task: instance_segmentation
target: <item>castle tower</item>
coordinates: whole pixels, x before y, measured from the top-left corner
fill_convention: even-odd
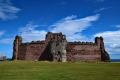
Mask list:
[[[105,62],[110,62],[110,58],[108,53],[106,51],[104,47],[104,44],[103,37],[100,37],[100,43],[101,55],[101,60]]]
[[[96,37],[95,40],[95,42],[99,47],[101,51],[101,61],[108,62],[110,61],[110,59],[109,55],[105,50],[104,44],[103,37]]]
[[[101,41],[99,37],[95,37],[95,42],[100,48],[100,45]]]
[[[18,53],[19,45],[21,45],[22,42],[22,38],[20,36],[16,36],[13,44],[13,55],[12,60],[17,60]]]
[[[52,55],[53,60],[52,58],[53,62],[66,62],[66,47],[67,43],[65,35],[64,35],[61,33],[54,33],[53,35],[52,33],[50,44],[50,54],[52,54]]]

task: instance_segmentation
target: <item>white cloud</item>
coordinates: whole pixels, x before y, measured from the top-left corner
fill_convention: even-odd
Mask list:
[[[0,44],[13,44],[14,39],[12,38],[5,38],[0,40]]]
[[[104,42],[106,47],[106,52],[107,50],[109,54],[120,54],[120,35],[119,37],[120,33],[120,30],[116,31],[107,31],[95,34],[94,37],[98,36],[102,36],[104,38]]]
[[[95,14],[97,15],[90,16],[83,18],[79,18],[78,20],[77,16],[74,15],[70,16],[69,16],[58,21],[49,27],[48,30],[52,32],[57,32],[55,33],[61,32],[67,36],[67,40],[70,41],[75,41],[88,39],[84,36],[80,34],[82,33],[81,32],[86,29],[90,26],[92,26],[92,22],[98,20],[99,16],[99,14]],[[30,22],[29,24],[28,24],[24,27],[19,28],[19,32],[20,36],[22,36],[24,42],[26,42],[34,40],[36,41],[37,40],[45,40],[45,36],[47,32],[48,31],[42,30],[37,30],[36,28],[40,26],[38,25],[32,25],[34,24]]]
[[[102,8],[95,10],[94,13],[95,13],[105,10],[112,8],[113,7],[105,7],[107,8],[103,7]]]
[[[19,28],[19,33],[21,37],[22,37],[24,42],[34,41],[39,40],[45,40],[45,36],[47,32],[44,30],[36,30],[35,28],[40,26],[36,25],[32,25],[34,24],[30,22],[29,24],[28,24],[24,27]]]
[[[95,14],[97,15],[90,16],[83,18],[79,18],[78,20],[77,16],[74,15],[70,16],[67,17],[57,22],[50,26],[50,31],[53,32],[61,32],[66,35],[68,41],[72,41],[85,40],[86,37],[82,35],[81,34],[82,31],[86,29],[90,26],[92,26],[92,22],[98,20],[99,16],[99,14]]]
[[[113,44],[111,44],[110,47],[115,48],[119,47],[119,45],[115,43]]]
[[[37,25],[33,25],[33,23],[31,22],[29,23],[24,27],[19,28],[19,32],[24,32],[31,31],[35,28],[39,26]]]
[[[0,31],[0,37],[6,32],[4,31]]]
[[[15,15],[19,10],[20,12],[20,9],[14,6],[13,7],[11,2],[10,1],[12,0],[0,0],[0,19],[4,20],[17,18],[17,16]]]

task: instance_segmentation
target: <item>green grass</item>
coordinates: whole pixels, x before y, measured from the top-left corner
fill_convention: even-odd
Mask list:
[[[50,62],[40,62],[24,61],[6,61],[4,62],[0,62],[0,80],[120,80],[120,63],[86,63],[74,62],[76,63],[68,62],[64,63]]]

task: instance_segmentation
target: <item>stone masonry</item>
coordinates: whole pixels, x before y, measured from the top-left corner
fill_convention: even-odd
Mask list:
[[[30,42],[22,43],[22,38],[20,36],[16,36],[14,41],[13,48],[13,55],[12,59],[15,60],[33,60],[44,61],[44,60],[56,62],[63,62],[70,61],[74,62],[78,61],[80,62],[85,61],[89,62],[90,61],[100,61],[109,62],[110,60],[109,54],[105,51],[103,38],[101,37],[96,37],[95,40],[94,44],[93,42],[67,42],[66,37],[67,36],[63,35],[60,31],[60,33],[56,33],[48,32],[46,35],[45,40],[39,41],[34,41]]]

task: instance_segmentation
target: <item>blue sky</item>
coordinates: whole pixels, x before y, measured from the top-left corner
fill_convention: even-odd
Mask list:
[[[102,36],[104,38],[104,42],[106,51],[110,54],[110,57],[116,59],[120,59],[120,9],[120,4],[119,6],[120,0],[0,0],[0,54],[8,55],[7,56],[8,58],[12,57],[13,47],[13,41],[16,35],[20,35],[23,39],[23,42],[27,42],[35,40],[44,40],[45,36],[48,31],[55,32],[61,32],[66,35],[68,41],[83,41],[94,42],[94,39],[97,35],[98,37]]]

